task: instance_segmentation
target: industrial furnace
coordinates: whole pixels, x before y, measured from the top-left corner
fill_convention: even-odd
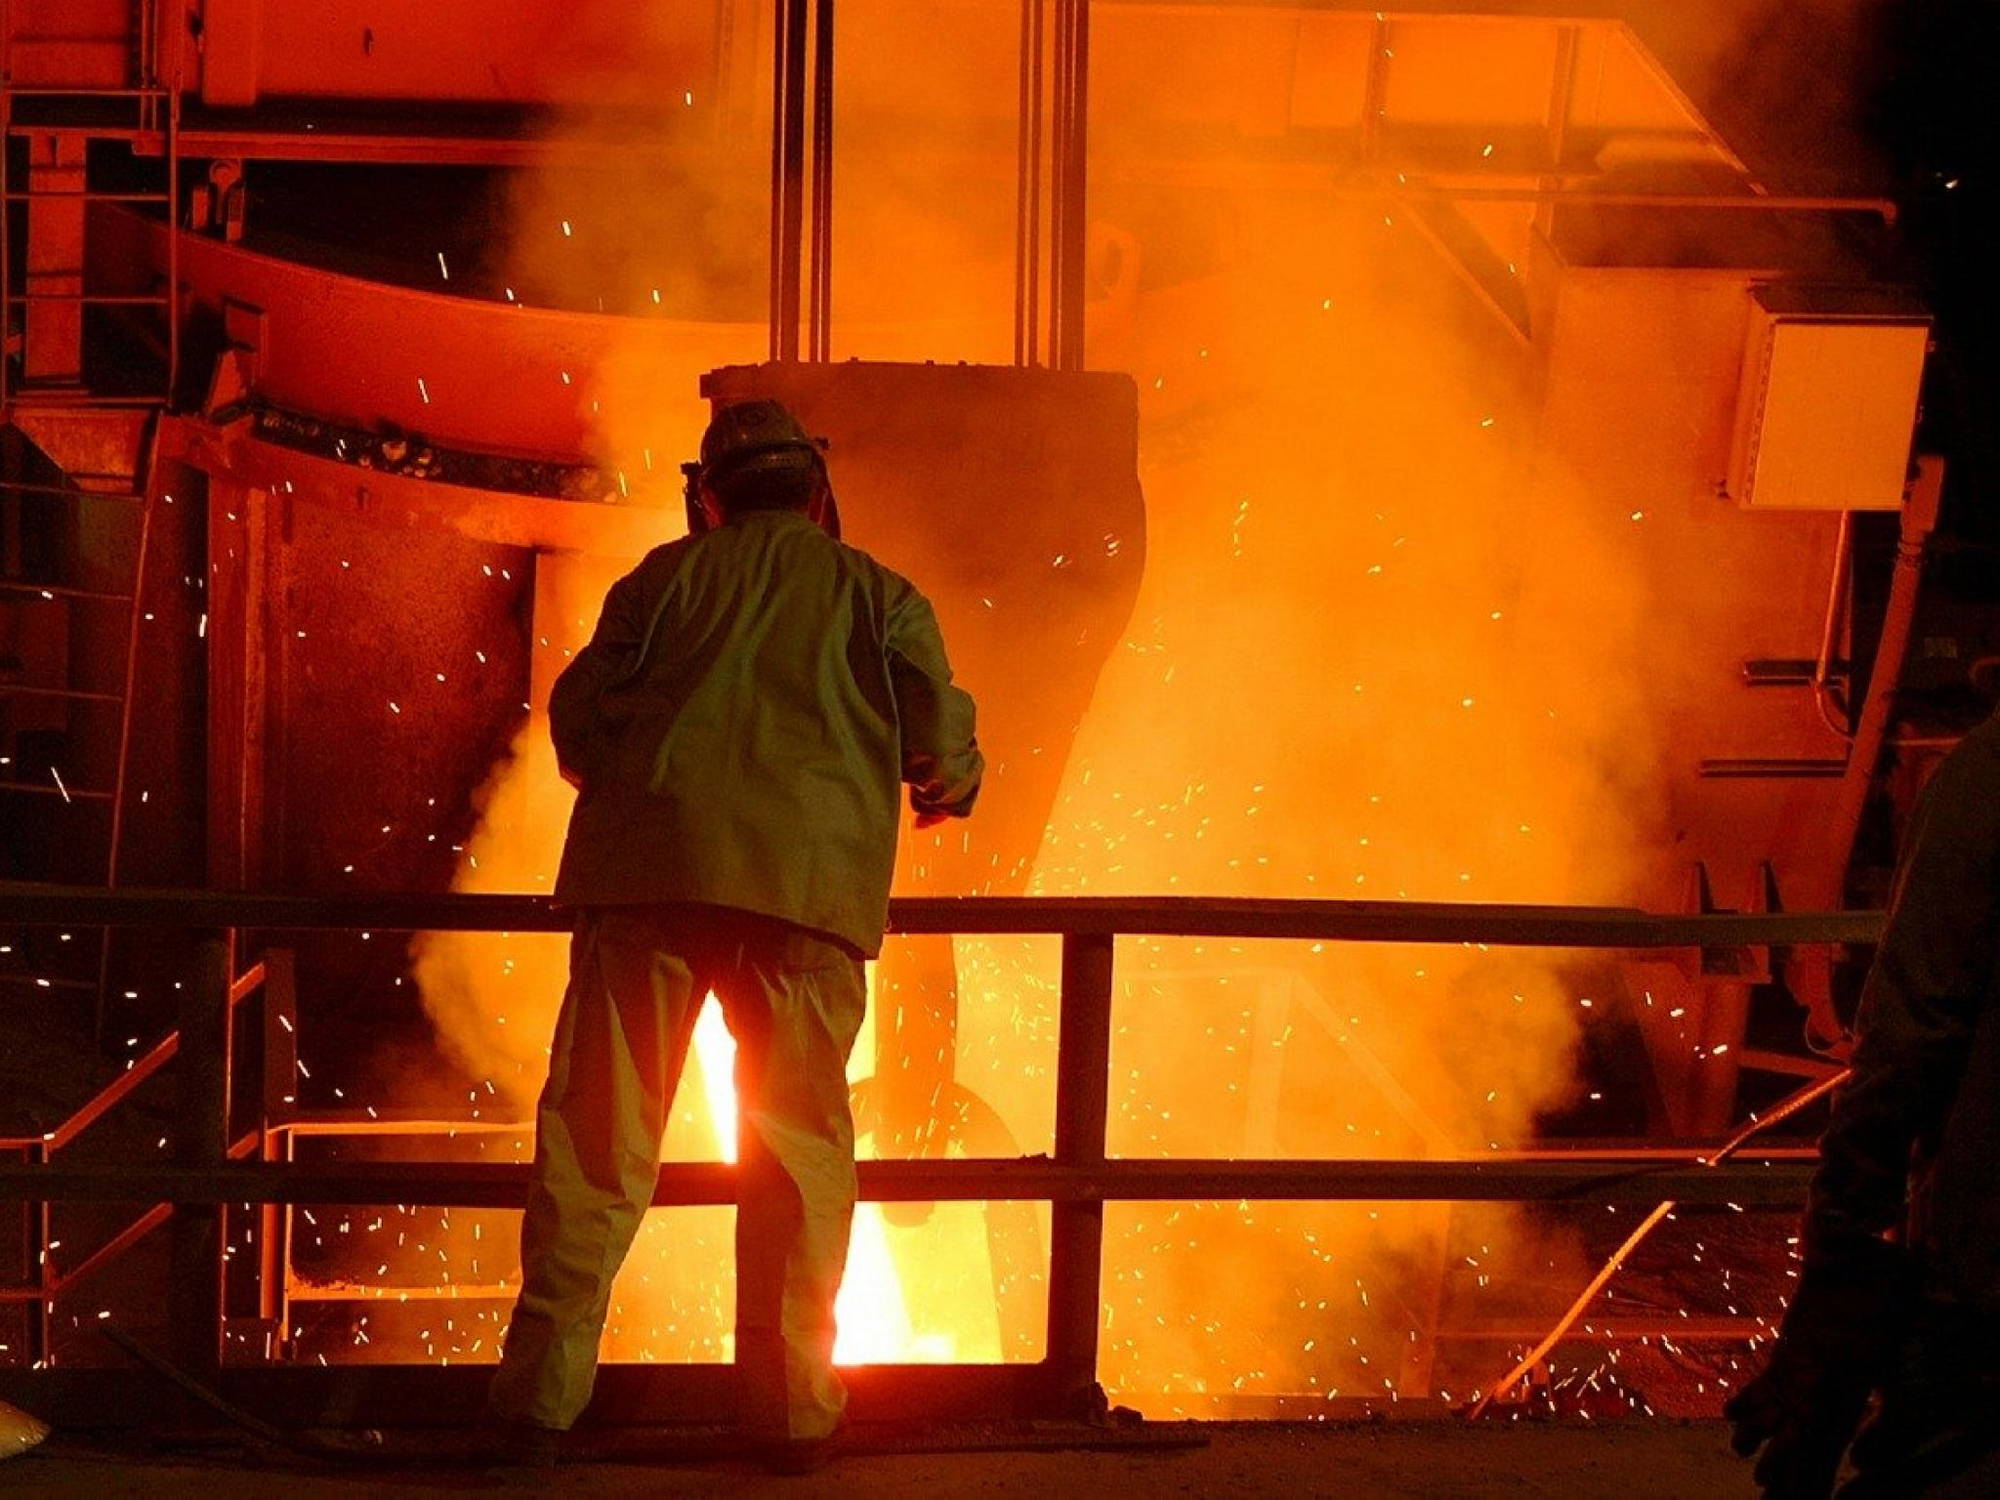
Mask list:
[[[635,23],[617,6],[396,10],[345,0],[313,7],[15,6],[9,13],[0,725],[8,878],[288,891],[547,891],[567,809],[543,721],[548,688],[614,578],[683,529],[677,476],[712,403],[775,394],[822,437],[848,535],[926,588],[979,709],[993,785],[970,828],[905,836],[902,895],[1172,895],[1598,905],[1682,913],[1829,910],[1878,892],[1880,828],[1952,737],[1944,704],[1992,649],[1988,623],[1922,624],[1919,564],[1949,473],[1915,446],[1931,320],[1890,276],[1893,205],[1774,189],[1626,23],[1562,16],[1098,3],[842,6],[727,4]],[[1580,1140],[1693,1151],[1835,1063],[1846,981],[1820,948],[1599,957],[1128,937],[1112,1054],[1114,1157],[1517,1156]],[[1574,1268],[1576,1235],[1528,1216],[1415,1207],[1141,1204],[1116,1213],[1105,1262],[1105,1384],[1147,1412],[1258,1413],[1301,1399],[1428,1399],[1494,1364]],[[297,989],[259,1104],[259,1149],[284,1159],[518,1160],[560,985],[560,941],[546,936],[357,934],[287,942]],[[489,1359],[509,1295],[508,1217],[404,1208],[250,1214],[230,1301],[233,1358],[282,1363]],[[1025,1156],[1051,1149],[1053,945],[989,933],[892,942],[853,1084],[864,1133],[882,1157]],[[1049,1211],[999,1203],[870,1210],[857,1234],[859,1361],[1036,1359]],[[612,1319],[616,1359],[726,1358],[726,1235],[707,1208],[658,1214]],[[87,934],[22,938],[0,981],[62,987],[108,1046],[170,1023],[175,951]],[[728,1152],[727,1038],[708,1026],[668,1152]],[[1897,699],[1913,659],[1942,691]],[[1495,1265],[1532,1284],[1496,1310]]]

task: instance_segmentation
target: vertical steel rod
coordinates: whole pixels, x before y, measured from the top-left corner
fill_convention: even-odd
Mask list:
[[[164,151],[168,181],[168,198],[166,222],[167,256],[166,316],[168,353],[164,403],[170,409],[176,399],[180,356],[180,299],[179,295],[180,225],[179,121],[180,97],[177,88],[168,94],[165,103]]]
[[[805,189],[806,47],[809,0],[785,0],[777,19],[773,149],[771,359],[792,362],[798,359]]]
[[[815,0],[814,15],[813,107],[811,137],[811,163],[812,167],[809,331],[808,358],[817,361],[830,360],[831,281],[834,105],[834,0]]]
[[[1062,127],[1055,148],[1062,164],[1057,284],[1053,288],[1057,312],[1053,341],[1059,351],[1054,363],[1061,370],[1084,369],[1085,254],[1086,250],[1089,39],[1089,0],[1065,0],[1067,13],[1059,43],[1066,60]]]
[[[1013,362],[1017,366],[1025,365],[1027,279],[1030,269],[1027,235],[1029,180],[1035,165],[1029,151],[1030,130],[1031,20],[1034,0],[1020,0],[1020,17],[1018,37],[1016,250],[1014,276]]]
[[[11,339],[13,300],[11,289],[13,234],[12,184],[8,167],[13,128],[10,58],[0,58],[0,340]],[[0,421],[10,420],[11,356],[0,341]],[[11,41],[13,17],[8,0],[0,0],[0,42]]]
[[[230,1078],[231,1009],[229,995],[234,965],[234,935],[230,929],[213,929],[200,933],[193,981],[183,992],[180,1019],[180,1086],[174,1146],[176,1160],[182,1165],[212,1167],[227,1163]],[[198,1377],[221,1368],[223,1327],[224,1210],[221,1204],[176,1204],[172,1222],[169,1338],[179,1367]]]
[[[1032,0],[1031,34],[1029,43],[1030,73],[1028,168],[1028,214],[1026,267],[1027,287],[1026,326],[1027,330],[1026,365],[1035,366],[1040,360],[1040,335],[1042,267],[1042,200],[1045,78],[1046,72],[1046,0]]]
[[[1104,1163],[1107,1126],[1114,940],[1110,934],[1068,934],[1063,938],[1054,1160],[1065,1166],[1096,1166]],[[1102,1406],[1096,1371],[1101,1317],[1102,1201],[1054,1203],[1051,1214],[1046,1397],[1056,1416],[1082,1416]]]

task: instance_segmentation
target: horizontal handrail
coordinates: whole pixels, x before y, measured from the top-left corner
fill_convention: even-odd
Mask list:
[[[51,1152],[64,1148],[105,1115],[127,1096],[160,1071],[178,1054],[180,1038],[177,1030],[167,1034],[141,1057],[137,1059],[46,1137],[47,1149]]]
[[[173,1204],[161,1203],[155,1205],[89,1254],[85,1259],[67,1271],[53,1272],[44,1284],[0,1288],[0,1306],[53,1302],[122,1254],[147,1235],[172,1219]]]
[[[127,1063],[125,1069],[51,1131],[32,1137],[0,1137],[0,1150],[19,1149],[38,1145],[50,1153],[62,1149],[160,1070],[178,1054],[181,1033],[177,1030],[166,1033],[147,1053]],[[231,983],[228,999],[231,1007],[238,1005],[265,982],[265,964],[260,960]]]
[[[1738,1162],[1717,1166],[1643,1158],[1587,1161],[1117,1159],[1071,1166],[1040,1156],[1016,1158],[866,1161],[858,1165],[861,1200],[882,1202],[1038,1201],[1064,1204],[1118,1201],[1537,1201],[1653,1207],[1665,1199],[1682,1205],[1798,1208],[1814,1163],[1799,1160]],[[416,1203],[444,1207],[519,1208],[527,1200],[529,1165],[382,1162],[319,1164],[288,1162],[201,1166],[162,1164],[141,1167],[0,1165],[0,1201],[349,1204]],[[728,1163],[662,1163],[652,1203],[655,1207],[728,1205],[737,1201],[736,1168]]]
[[[1223,937],[1612,949],[1868,943],[1879,938],[1884,915],[1871,911],[1657,915],[1631,908],[1411,902],[1374,902],[1184,897],[911,897],[890,902],[888,931],[907,934],[1042,934]],[[525,894],[415,893],[298,894],[78,887],[0,881],[0,924],[231,927],[276,930],[568,932],[575,917],[545,897]]]

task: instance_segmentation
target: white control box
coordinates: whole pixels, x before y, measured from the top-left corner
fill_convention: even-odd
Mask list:
[[[1740,505],[1758,509],[1893,510],[1900,508],[1906,487],[1932,319],[1915,299],[1881,289],[1776,285],[1754,288],[1726,494]]]

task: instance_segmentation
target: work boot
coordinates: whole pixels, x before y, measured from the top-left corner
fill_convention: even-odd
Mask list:
[[[758,1446],[758,1457],[766,1470],[776,1475],[801,1476],[816,1473],[845,1452],[848,1444],[845,1419],[831,1431],[818,1437],[769,1439]]]
[[[491,1453],[487,1466],[489,1476],[505,1482],[541,1483],[558,1464],[563,1433],[523,1421],[494,1420],[489,1426]]]

